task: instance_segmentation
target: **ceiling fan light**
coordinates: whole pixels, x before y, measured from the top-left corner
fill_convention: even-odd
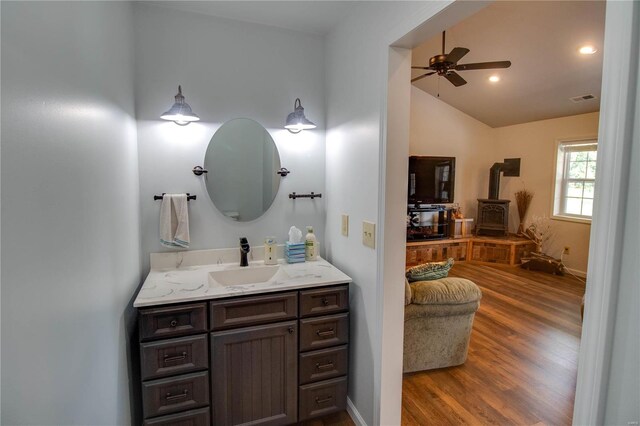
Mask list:
[[[585,55],[589,55],[593,54],[597,52],[597,50],[594,46],[588,45],[587,45],[580,47],[579,52],[579,53]]]
[[[493,75],[489,77],[488,80],[493,83],[496,83],[500,81],[500,77],[496,75]]]

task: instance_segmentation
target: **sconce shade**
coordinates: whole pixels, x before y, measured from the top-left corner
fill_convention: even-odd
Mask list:
[[[172,107],[161,115],[161,119],[172,121],[177,124],[183,126],[195,121],[199,121],[200,119],[192,110],[190,106],[186,102],[181,90],[180,84],[178,87],[178,94],[175,95],[175,102]]]
[[[288,130],[293,133],[298,133],[303,130],[313,129],[317,127],[314,123],[307,119],[304,114],[304,109],[299,98],[297,98],[294,103],[294,111],[287,116],[286,123],[284,127]]]

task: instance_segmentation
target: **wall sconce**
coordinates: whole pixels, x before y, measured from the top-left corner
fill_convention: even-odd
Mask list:
[[[304,109],[299,98],[297,98],[294,103],[294,112],[290,113],[287,117],[285,127],[289,132],[294,133],[298,133],[303,130],[312,129],[318,127],[312,122],[307,119],[304,114]]]
[[[185,98],[182,94],[181,86],[179,84],[178,89],[178,93],[175,97],[175,102],[172,107],[161,115],[161,119],[172,121],[181,126],[187,126],[190,122],[199,121],[200,119],[194,112],[193,114],[191,107],[185,102]]]

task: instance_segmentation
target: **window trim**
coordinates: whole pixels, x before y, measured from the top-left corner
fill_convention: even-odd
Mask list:
[[[566,221],[570,222],[586,224],[591,224],[592,218],[587,216],[566,214],[561,212],[560,206],[565,197],[566,188],[564,184],[565,171],[568,161],[567,157],[564,152],[560,155],[562,146],[581,145],[594,145],[597,147],[598,142],[597,135],[574,138],[564,138],[556,140],[554,154],[554,166],[552,172],[552,194],[550,218],[554,220]],[[559,175],[557,170],[562,170],[562,173]],[[579,149],[574,149],[570,151],[576,151]]]

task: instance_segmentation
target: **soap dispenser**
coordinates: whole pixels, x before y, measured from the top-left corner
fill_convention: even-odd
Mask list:
[[[266,237],[264,243],[264,261],[265,265],[277,265],[277,246],[275,237]]]

